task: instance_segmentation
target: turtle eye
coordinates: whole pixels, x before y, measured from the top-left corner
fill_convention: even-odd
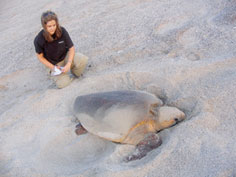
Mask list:
[[[178,122],[179,124],[179,119],[178,118],[174,118],[174,119],[177,125]]]

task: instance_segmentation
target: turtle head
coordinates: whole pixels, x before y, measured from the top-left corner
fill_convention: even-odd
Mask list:
[[[161,130],[172,126],[175,125],[185,119],[185,114],[177,108],[176,107],[162,106],[164,107],[160,107],[158,113],[158,122],[159,122],[156,127],[157,131],[159,131]]]

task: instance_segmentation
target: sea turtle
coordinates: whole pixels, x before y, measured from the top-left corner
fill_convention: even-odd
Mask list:
[[[143,91],[135,91],[137,90],[130,91],[124,90],[126,91],[115,91],[95,93],[86,95],[78,96],[75,101],[74,106],[74,113],[80,122],[76,127],[75,131],[78,136],[87,132],[114,142],[128,144],[136,145],[136,149],[134,153],[128,156],[125,160],[128,161],[139,159],[146,155],[147,153],[161,144],[161,140],[157,133],[163,129],[174,125],[185,118],[185,114],[175,107],[164,106],[162,101],[154,95]]]

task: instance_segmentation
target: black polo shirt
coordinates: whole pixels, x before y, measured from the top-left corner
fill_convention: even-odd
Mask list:
[[[73,43],[68,33],[65,28],[61,27],[62,31],[62,34],[60,38],[55,40],[51,42],[46,41],[43,35],[43,30],[41,30],[35,38],[34,41],[35,51],[39,54],[43,53],[44,57],[45,58],[51,63],[55,65],[56,64],[64,59],[70,47],[71,48],[73,45]]]

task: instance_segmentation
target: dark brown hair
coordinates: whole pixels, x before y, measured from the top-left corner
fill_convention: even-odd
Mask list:
[[[56,29],[55,33],[56,39],[60,38],[62,34],[62,31],[58,21],[57,15],[53,12],[48,10],[49,11],[44,12],[41,17],[41,23],[44,30],[43,35],[46,40],[46,41],[51,42],[55,39],[49,34],[49,31],[48,33],[46,25],[49,21],[54,20],[55,20],[56,24]]]

